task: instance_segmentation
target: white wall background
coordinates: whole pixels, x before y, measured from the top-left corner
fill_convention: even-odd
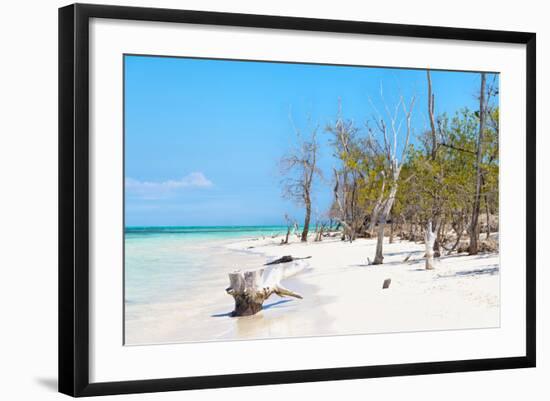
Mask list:
[[[0,400],[49,400],[66,398],[56,393],[57,377],[57,8],[69,3],[56,0],[28,1],[3,3],[0,15],[0,352]],[[395,0],[371,2],[347,0],[334,2],[283,0],[264,2],[249,0],[232,0],[230,4],[221,0],[195,0],[127,1],[105,0],[111,4],[164,7],[281,15],[512,30],[536,31],[538,44],[538,224],[538,367],[534,369],[362,380],[157,394],[120,396],[116,399],[176,400],[184,397],[189,400],[240,399],[250,398],[273,400],[306,398],[324,400],[344,397],[348,400],[378,399],[437,400],[519,399],[544,400],[550,396],[550,352],[546,325],[550,298],[545,292],[549,277],[544,260],[550,257],[550,249],[544,245],[550,221],[542,206],[550,200],[550,185],[544,184],[550,172],[550,160],[543,149],[550,147],[550,139],[544,135],[547,127],[544,112],[549,106],[550,81],[546,77],[550,37],[549,13],[543,1],[526,0],[519,2],[464,0],[449,2],[418,0]]]

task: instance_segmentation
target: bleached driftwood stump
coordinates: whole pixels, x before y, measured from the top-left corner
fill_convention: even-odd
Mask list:
[[[282,286],[281,281],[302,271],[308,265],[294,258],[285,256],[278,261],[271,262],[258,269],[239,271],[229,273],[230,286],[225,291],[230,295],[232,295],[235,301],[235,308],[231,316],[246,316],[255,314],[261,310],[264,302],[273,294],[283,297],[287,296],[302,299],[301,295]]]

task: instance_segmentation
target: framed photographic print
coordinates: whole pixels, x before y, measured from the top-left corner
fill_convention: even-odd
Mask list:
[[[530,367],[535,366],[535,34],[529,33],[193,11],[77,4],[59,9],[59,391],[74,396],[84,396]]]

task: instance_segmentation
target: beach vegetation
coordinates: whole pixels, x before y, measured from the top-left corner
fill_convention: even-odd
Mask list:
[[[451,115],[436,112],[437,99],[429,69],[426,73],[427,106],[416,105],[416,96],[399,96],[394,105],[385,102],[382,84],[378,95],[383,108],[378,110],[371,98],[365,99],[371,114],[362,125],[346,117],[339,100],[336,118],[324,127],[335,164],[330,175],[330,180],[318,182],[331,186],[333,200],[326,214],[331,224],[316,224],[314,240],[320,241],[323,235],[339,234],[342,240],[352,242],[358,238],[377,238],[376,250],[370,263],[375,265],[383,263],[385,238],[391,243],[397,239],[426,243],[426,269],[434,268],[433,259],[454,252],[465,251],[472,255],[484,250],[495,250],[497,242],[491,239],[491,233],[498,233],[499,115],[497,74],[480,73],[479,92],[471,94],[479,100],[479,109],[473,110],[463,107]],[[300,240],[306,241],[311,214],[312,203],[311,191],[313,179],[322,176],[315,161],[321,146],[315,128],[306,139],[297,130],[295,150],[281,160],[286,174],[282,192],[305,207],[305,222]],[[423,132],[415,132],[411,123],[413,113],[425,114],[426,128]]]

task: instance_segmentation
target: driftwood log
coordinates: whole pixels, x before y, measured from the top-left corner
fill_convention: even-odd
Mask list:
[[[309,259],[312,257],[310,256],[300,258],[296,258],[289,255],[287,255],[280,258],[264,264],[265,266],[278,264],[291,262],[299,260]]]
[[[290,256],[285,256],[266,264],[262,267],[257,269],[241,271],[236,271],[229,274],[229,278],[230,284],[226,291],[229,295],[233,296],[235,303],[235,308],[231,316],[246,316],[253,315],[262,310],[263,304],[273,293],[281,297],[294,297],[302,300],[301,295],[281,285],[281,281],[302,271],[308,265],[300,260],[308,258],[294,258]]]

